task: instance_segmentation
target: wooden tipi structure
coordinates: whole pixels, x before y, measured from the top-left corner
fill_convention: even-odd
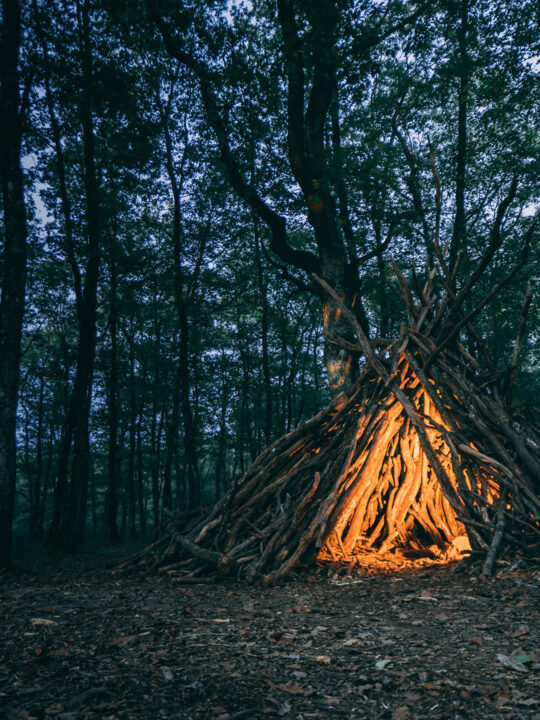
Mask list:
[[[510,409],[511,388],[524,335],[525,319],[532,292],[527,291],[512,364],[504,372],[482,367],[459,340],[460,330],[474,332],[470,321],[474,313],[455,312],[450,290],[436,299],[432,271],[414,301],[412,290],[397,268],[396,272],[407,307],[409,323],[402,325],[400,336],[376,352],[349,309],[322,279],[313,277],[350,322],[359,342],[355,346],[336,337],[332,340],[364,354],[365,365],[351,392],[336,397],[322,412],[267,448],[210,512],[181,527],[172,517],[168,534],[129,564],[149,563],[165,572],[183,573],[190,577],[231,575],[265,583],[278,582],[295,568],[318,561],[353,565],[370,553],[383,560],[389,551],[454,558],[463,552],[483,553],[485,574],[492,574],[496,556],[503,544],[532,554],[538,550],[540,538],[540,432],[533,421],[513,416]]]

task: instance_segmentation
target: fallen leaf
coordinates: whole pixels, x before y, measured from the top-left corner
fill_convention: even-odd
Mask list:
[[[531,663],[532,661],[532,656],[524,654],[519,654],[515,656],[512,659],[520,663]]]
[[[517,671],[522,672],[528,672],[528,669],[521,662],[514,658],[510,658],[510,657],[502,653],[497,653],[496,657],[498,661],[503,665]]]
[[[327,664],[331,663],[331,659],[330,656],[326,655],[320,655],[315,658],[316,661],[320,663]]]
[[[58,623],[52,620],[43,618],[36,617],[30,619],[32,626],[42,626],[51,628],[58,625]]]

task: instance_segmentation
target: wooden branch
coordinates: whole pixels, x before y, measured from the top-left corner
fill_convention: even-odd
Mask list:
[[[447,318],[447,325],[451,325],[458,314],[463,304],[478,281],[488,266],[495,253],[502,244],[501,227],[506,211],[516,195],[518,183],[518,177],[514,176],[507,194],[499,204],[494,222],[491,231],[487,247],[477,266],[457,296]]]
[[[526,237],[526,242],[522,251],[522,255],[520,260],[502,281],[493,287],[471,311],[457,323],[452,323],[450,319],[453,311],[450,312],[438,336],[444,336],[433,356],[428,362],[429,365],[433,360],[453,339],[462,328],[469,325],[472,319],[478,315],[481,311],[501,289],[507,285],[510,281],[525,264],[529,253],[532,231],[531,228]]]
[[[505,508],[508,496],[508,492],[505,490],[502,494],[498,505],[496,525],[491,544],[488,551],[483,569],[483,574],[488,577],[492,576],[497,556],[503,539],[505,527],[505,522],[506,518],[505,513]]]
[[[209,550],[198,545],[182,535],[176,535],[174,539],[176,543],[186,551],[191,556],[198,559],[207,564],[217,566],[219,576],[225,576],[233,574],[237,568],[237,561],[228,555],[215,551]]]
[[[352,46],[351,55],[358,54],[364,58],[366,54],[366,51],[380,44],[386,39],[395,33],[406,28],[407,26],[413,24],[421,16],[423,12],[429,8],[431,3],[428,1],[420,3],[416,9],[411,13],[384,30],[373,34],[367,33],[356,37]]]
[[[160,32],[168,53],[193,73],[197,79],[205,112],[216,137],[222,160],[232,187],[237,193],[268,226],[271,231],[271,249],[283,260],[307,272],[319,272],[320,261],[312,252],[294,249],[288,242],[285,219],[267,204],[260,196],[253,185],[247,182],[230,145],[230,134],[219,110],[216,95],[207,66],[196,59],[193,54],[182,47],[180,39],[172,34],[168,25],[157,11],[157,0],[145,0],[150,17]]]
[[[287,90],[288,132],[288,145],[289,161],[293,174],[304,194],[308,195],[311,190],[311,184],[312,174],[308,164],[305,143],[305,120],[304,116],[305,98],[305,85],[304,58],[293,7],[293,3],[289,0],[277,0],[278,17],[282,32],[288,84]]]
[[[327,331],[324,334],[330,343],[337,345],[352,352],[362,353],[364,348],[358,343],[352,343],[339,336],[337,336]],[[371,346],[374,348],[384,347],[386,352],[392,348],[396,341],[395,339],[385,338],[370,338],[369,341]]]

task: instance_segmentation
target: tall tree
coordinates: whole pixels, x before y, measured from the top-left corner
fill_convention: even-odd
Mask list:
[[[274,30],[274,37],[280,36],[279,52],[283,60],[282,74],[286,83],[287,153],[290,174],[289,181],[297,184],[305,215],[313,233],[313,241],[301,249],[295,247],[288,232],[286,217],[265,198],[243,171],[241,153],[233,146],[235,135],[232,122],[223,110],[218,88],[225,80],[212,51],[217,46],[231,55],[227,60],[234,69],[231,74],[246,79],[250,57],[238,58],[237,40],[206,17],[207,25],[203,26],[200,15],[182,3],[174,30],[164,18],[156,0],[146,0],[149,13],[161,34],[168,52],[193,73],[197,80],[207,119],[215,134],[224,167],[233,188],[270,230],[270,249],[285,263],[307,274],[318,273],[352,306],[365,332],[369,335],[370,327],[360,283],[359,268],[367,259],[382,252],[390,242],[403,218],[400,213],[389,216],[384,244],[359,257],[350,218],[347,193],[327,142],[328,132],[333,120],[336,143],[339,136],[339,114],[334,110],[340,103],[339,77],[343,45],[340,39],[350,19],[333,0],[315,3],[277,0],[278,29]],[[334,393],[350,387],[356,373],[356,357],[337,343],[326,343],[325,352],[329,383]],[[368,33],[365,27],[355,27],[355,52],[367,53],[392,33],[416,20],[426,5],[421,3],[410,15],[399,15],[393,25],[378,19],[377,32]],[[350,332],[335,302],[324,297],[314,285],[311,289],[321,295],[323,326],[330,336],[349,336]],[[241,32],[249,32],[249,22],[240,19]],[[256,93],[256,83],[245,83],[247,92]]]
[[[16,480],[16,441],[15,437],[17,404],[20,374],[21,342],[25,300],[27,243],[27,230],[24,197],[24,186],[21,162],[23,123],[23,113],[20,94],[19,54],[21,39],[21,8],[19,0],[2,0],[2,14],[0,32],[0,174],[2,196],[4,233],[0,271],[1,292],[0,301],[0,566],[8,565],[12,543],[12,529]]]
[[[91,35],[90,0],[81,0],[76,6],[80,47],[80,91],[79,110],[83,144],[85,213],[87,244],[87,259],[83,278],[77,264],[73,264],[79,330],[76,371],[63,431],[63,436],[55,498],[53,519],[49,537],[51,543],[68,550],[76,549],[84,537],[90,465],[89,423],[96,342],[96,314],[98,275],[101,255],[99,181],[97,176],[93,108],[95,87]]]

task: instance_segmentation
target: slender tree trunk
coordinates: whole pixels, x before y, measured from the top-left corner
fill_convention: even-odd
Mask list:
[[[26,475],[26,484],[28,488],[29,520],[29,527],[31,535],[34,536],[33,528],[35,524],[36,509],[35,488],[35,475],[30,458],[30,429],[29,410],[27,406],[24,409],[24,471]]]
[[[152,495],[154,530],[156,533],[159,526],[159,485],[158,448],[158,441],[157,437],[158,433],[157,404],[157,383],[155,379],[154,397],[152,403],[151,434],[151,473]]]
[[[221,494],[225,492],[226,480],[226,467],[227,439],[226,416],[228,401],[228,393],[226,383],[223,383],[221,397],[220,416],[218,442],[218,446],[216,458],[215,477],[215,496],[216,500],[220,498]]]
[[[184,435],[184,455],[187,467],[188,499],[190,509],[201,505],[201,479],[198,465],[196,432],[192,404],[192,387],[190,371],[190,342],[189,303],[182,266],[182,251],[184,243],[184,233],[182,221],[181,192],[183,179],[182,171],[178,182],[174,166],[171,138],[167,122],[167,117],[160,103],[159,106],[165,139],[167,169],[173,197],[173,270],[175,293],[175,301],[179,324],[179,364],[177,380],[179,384],[180,398]]]
[[[176,454],[177,450],[179,426],[180,386],[181,381],[180,374],[180,365],[178,362],[175,374],[175,379],[173,389],[173,396],[171,413],[167,430],[166,455],[164,474],[162,507],[165,509],[172,510],[172,472],[173,460]]]
[[[111,259],[110,263],[111,283],[110,294],[111,292],[109,321],[111,348],[109,386],[109,432],[108,467],[109,487],[106,502],[106,512],[109,537],[112,543],[116,543],[120,540],[117,523],[118,503],[118,486],[119,482],[118,471],[118,395],[117,391],[118,377],[117,321],[118,317],[116,244],[116,239],[113,234],[110,239],[111,245]]]
[[[96,339],[96,312],[98,275],[100,258],[99,225],[99,191],[95,161],[95,142],[92,111],[92,62],[88,0],[77,6],[82,39],[82,81],[80,111],[83,141],[85,198],[86,202],[86,230],[88,241],[88,255],[84,285],[77,308],[79,333],[76,375],[70,398],[63,436],[52,526],[49,537],[51,543],[69,551],[74,551],[83,540],[85,523],[90,466],[89,425]],[[70,456],[71,460],[71,472],[69,476]]]
[[[44,402],[44,394],[45,382],[42,374],[40,380],[38,407],[38,420],[36,440],[36,464],[35,483],[36,505],[36,513],[32,532],[37,536],[41,536],[42,530],[39,520],[42,514],[41,504],[42,502],[43,460],[43,424]]]
[[[130,350],[129,393],[130,411],[129,422],[129,446],[127,476],[126,480],[127,486],[128,518],[128,527],[129,537],[133,540],[136,536],[136,497],[135,474],[136,439],[137,433],[136,426],[137,412],[135,392],[135,366],[134,343],[130,341]]]
[[[467,45],[468,21],[468,6],[469,0],[460,0],[460,21],[458,31],[459,59],[458,129],[456,180],[456,191],[455,198],[456,206],[454,224],[449,253],[449,264],[451,270],[454,266],[459,252],[464,248],[466,233],[465,200],[466,167],[467,159],[467,100],[469,76]]]
[[[42,495],[40,505],[40,509],[38,522],[39,536],[43,538],[44,530],[44,521],[47,502],[47,498],[50,485],[53,465],[53,460],[54,450],[56,443],[56,426],[53,419],[50,424],[49,435],[47,446],[47,459],[43,484]]]
[[[146,536],[146,508],[144,490],[144,484],[143,480],[144,476],[144,468],[142,446],[142,436],[143,407],[141,407],[137,424],[137,492],[139,511],[139,523],[141,535]]]
[[[265,401],[265,418],[264,427],[265,443],[267,447],[270,443],[272,438],[272,391],[270,370],[268,332],[269,332],[269,306],[267,290],[261,258],[261,252],[262,232],[261,223],[254,216],[255,230],[255,256],[257,272],[257,279],[262,306],[261,327],[262,353],[262,363]]]
[[[2,23],[0,31],[0,185],[2,193],[4,233],[1,263],[0,332],[0,567],[7,566],[10,561],[16,480],[16,416],[20,371],[21,343],[26,281],[26,249],[27,233],[24,201],[23,178],[21,163],[22,123],[19,98],[19,51],[21,34],[20,25],[20,3],[16,0],[2,0]]]
[[[390,320],[390,310],[388,300],[387,288],[386,265],[382,252],[377,253],[377,267],[379,278],[378,293],[380,317],[380,335],[383,337],[388,337]],[[382,236],[380,223],[374,223],[374,227],[377,247],[380,251],[382,244]]]
[[[189,506],[191,510],[201,505],[201,481],[198,464],[196,431],[191,404],[191,384],[189,360],[189,325],[186,305],[182,302],[177,302],[180,330],[179,356],[180,368],[181,405],[184,434],[184,453],[187,463],[187,475]]]
[[[257,456],[257,452],[256,447],[253,429],[253,424],[250,409],[250,370],[248,364],[248,353],[241,340],[240,349],[240,354],[242,365],[241,395],[242,399],[242,433],[246,435],[251,462],[253,462]]]
[[[35,465],[33,468],[30,459],[29,437],[30,435],[28,412],[25,413],[25,449],[28,487],[29,489],[29,528],[31,536],[34,538],[39,536],[39,524],[41,493],[42,469],[42,447],[43,415],[44,379],[42,375],[39,379],[40,384],[38,398],[36,443],[35,452]]]
[[[91,491],[92,522],[94,535],[98,534],[97,533],[98,517],[97,508],[97,498],[95,478],[95,474],[93,464],[90,460],[89,471],[89,483]]]
[[[155,450],[152,481],[154,502],[154,510],[155,532],[159,530],[160,521],[159,511],[160,501],[162,498],[162,483],[160,482],[161,468],[161,454],[162,450],[163,434],[167,412],[167,406],[165,401],[159,412],[159,421],[157,427]]]
[[[180,464],[181,460],[181,453],[179,443],[177,443],[175,457],[174,456],[175,476],[175,499],[174,510],[177,511],[186,505],[185,473],[181,472]]]

